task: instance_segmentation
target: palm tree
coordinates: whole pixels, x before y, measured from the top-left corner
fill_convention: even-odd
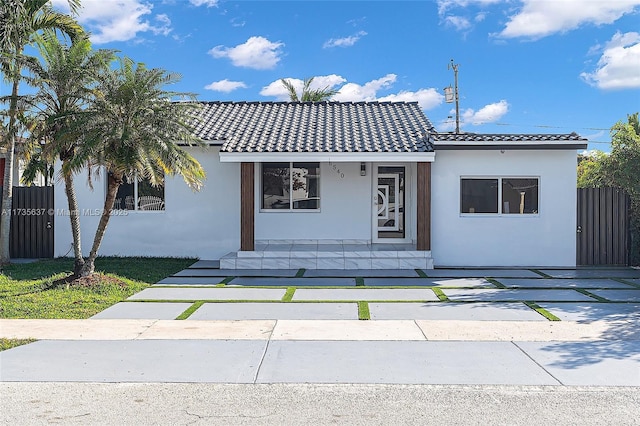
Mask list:
[[[304,79],[302,92],[300,97],[291,81],[283,78],[281,82],[289,93],[290,101],[295,102],[319,102],[328,100],[339,91],[334,90],[327,86],[321,89],[311,89],[311,85],[314,79],[313,77],[310,78]]]
[[[112,51],[104,50],[92,51],[90,41],[86,38],[77,39],[69,46],[63,44],[54,34],[36,39],[42,61],[32,60],[28,65],[39,89],[35,95],[27,97],[27,102],[35,112],[34,124],[31,128],[29,143],[34,148],[26,150],[32,154],[22,179],[28,183],[32,183],[44,165],[53,164],[58,158],[61,162],[61,175],[63,179],[69,208],[75,260],[74,275],[78,277],[84,264],[81,247],[79,210],[73,182],[73,171],[70,167],[70,162],[81,148],[80,144],[85,124],[83,120],[85,107],[94,99],[94,88],[97,84],[101,75],[105,74],[115,57]]]
[[[19,102],[19,85],[22,78],[21,73],[21,66],[24,60],[23,52],[25,47],[32,44],[34,36],[43,31],[53,31],[58,30],[74,39],[84,33],[83,28],[71,16],[55,12],[51,7],[48,0],[1,0],[0,5],[0,58],[3,77],[9,81],[12,85],[11,95],[2,101],[9,103],[8,113],[9,119],[6,133],[2,144],[6,150],[7,156],[5,160],[4,183],[2,194],[2,213],[10,212],[12,204],[13,166],[16,141],[18,132]],[[7,263],[10,259],[9,250],[10,214],[1,214],[0,219],[0,263]],[[68,0],[72,13],[76,13],[80,5],[80,0]]]
[[[143,63],[135,64],[130,58],[124,58],[117,69],[112,70],[102,79],[98,88],[99,95],[89,112],[92,124],[87,128],[82,153],[70,161],[70,168],[76,170],[84,167],[87,161],[93,161],[93,167],[105,170],[107,179],[107,191],[101,216],[90,253],[81,272],[81,276],[88,276],[94,272],[94,263],[105,232],[119,187],[124,181],[147,180],[154,186],[162,186],[166,175],[180,174],[192,189],[199,190],[205,177],[205,173],[198,161],[180,147],[178,143],[191,145],[199,143],[190,124],[194,122],[199,107],[193,94],[165,91],[163,85],[177,83],[179,76],[160,69],[147,69]],[[191,101],[172,102],[177,97]]]

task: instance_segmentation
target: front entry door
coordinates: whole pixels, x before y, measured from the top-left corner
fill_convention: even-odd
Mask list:
[[[373,240],[379,242],[391,242],[390,240],[405,240],[405,179],[406,175],[404,166],[377,166],[376,169],[373,201],[374,199],[374,236]]]

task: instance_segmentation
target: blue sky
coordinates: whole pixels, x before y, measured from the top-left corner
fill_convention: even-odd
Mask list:
[[[626,120],[626,115],[640,110],[640,0],[445,0],[419,1],[245,1],[205,0],[84,0],[79,19],[92,34],[93,47],[115,49],[134,60],[182,74],[182,80],[175,89],[197,93],[200,100],[270,101],[287,98],[279,79],[289,78],[300,87],[304,78],[315,77],[316,84],[339,90],[334,100],[349,101],[397,100],[418,101],[439,131],[451,131],[454,126],[454,105],[445,103],[442,89],[454,82],[454,74],[447,66],[452,58],[459,66],[460,116],[462,131],[484,133],[568,133],[574,131],[590,139],[589,149],[609,150],[609,129],[617,120]],[[64,9],[67,0],[53,0],[55,7]]]

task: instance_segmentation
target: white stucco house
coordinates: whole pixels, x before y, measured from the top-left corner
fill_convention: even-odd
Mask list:
[[[112,217],[100,251],[102,255],[187,256],[221,260],[221,268],[330,269],[466,267],[574,267],[576,263],[576,150],[586,148],[586,140],[575,134],[510,134],[438,133],[416,103],[397,102],[319,103],[263,102],[207,102],[203,107],[196,131],[207,147],[185,147],[208,172],[203,190],[193,193],[179,177],[167,179],[164,188],[154,189],[142,181],[123,185],[118,195],[118,210]],[[90,190],[76,179],[81,211],[102,208],[106,187],[103,181]],[[55,250],[57,257],[69,252],[71,238],[69,220],[58,217],[55,227]],[[89,248],[99,217],[82,213],[83,246]],[[67,206],[62,185],[55,190],[55,207]]]

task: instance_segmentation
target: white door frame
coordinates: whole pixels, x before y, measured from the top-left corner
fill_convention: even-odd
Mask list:
[[[410,164],[402,163],[372,163],[372,191],[371,202],[372,206],[371,211],[372,233],[371,241],[374,243],[410,243],[412,240],[410,236],[410,230],[406,228],[411,223],[411,204],[410,200],[411,190],[411,177],[410,173],[411,169]],[[385,175],[378,172],[379,167],[404,167],[404,203],[403,207],[404,221],[404,238],[379,238],[378,216],[379,212],[378,199],[378,182],[379,176]],[[397,199],[400,194],[395,194]]]

